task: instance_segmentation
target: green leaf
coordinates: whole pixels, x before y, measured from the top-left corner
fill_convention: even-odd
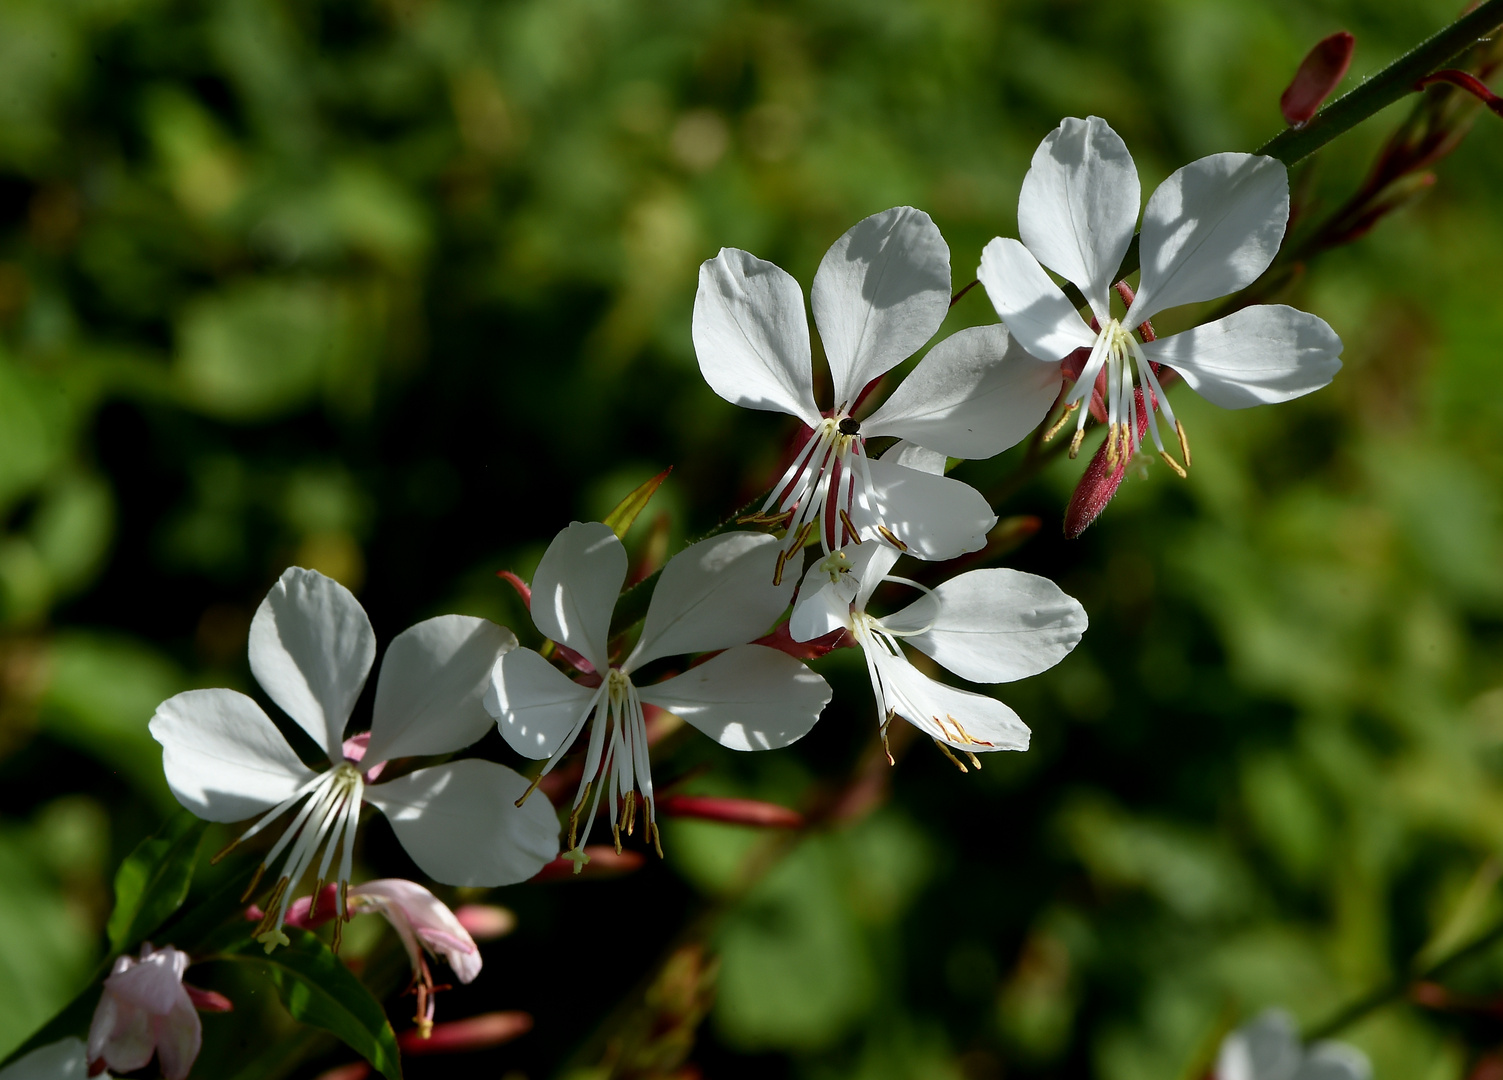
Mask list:
[[[241,963],[264,972],[276,987],[281,1000],[294,1019],[330,1032],[368,1060],[373,1067],[391,1080],[401,1079],[400,1057],[395,1035],[379,1003],[366,988],[315,934],[292,927],[283,927],[291,942],[267,954],[259,943],[252,941],[217,955],[216,959]]]
[[[637,517],[672,471],[671,467],[646,481],[631,492],[604,518],[604,523],[611,528],[618,538],[623,539]]]
[[[167,821],[154,835],[142,841],[123,862],[115,877],[116,904],[107,926],[112,953],[120,953],[140,941],[155,930],[182,905],[188,894],[206,824],[187,810],[181,810]]]

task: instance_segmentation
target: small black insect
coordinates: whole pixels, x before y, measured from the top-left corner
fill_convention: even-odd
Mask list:
[[[852,417],[845,417],[838,423],[838,429],[844,436],[853,436],[859,434],[859,421]]]

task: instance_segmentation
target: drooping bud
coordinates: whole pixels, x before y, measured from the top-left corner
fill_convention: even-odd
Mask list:
[[[1475,97],[1494,113],[1503,117],[1503,98],[1496,94],[1479,79],[1470,73],[1453,69],[1446,69],[1432,74],[1420,80],[1416,85],[1417,90],[1438,83],[1445,83],[1461,89]]]
[[[1103,442],[1087,466],[1071,498],[1064,520],[1064,534],[1071,539],[1078,538],[1097,518],[1114,496],[1125,477],[1129,459],[1128,454],[1113,454],[1111,442]],[[1147,418],[1141,386],[1134,389],[1139,442],[1147,429]]]
[[[485,941],[497,939],[511,932],[516,926],[516,916],[508,909],[498,905],[484,904],[467,904],[454,909],[454,915],[467,932],[477,941]]]
[[[1311,119],[1345,76],[1351,63],[1355,42],[1353,35],[1346,31],[1340,31],[1325,38],[1315,45],[1301,63],[1289,85],[1280,98],[1281,111],[1286,122],[1295,127],[1301,127]]]
[[[794,810],[772,803],[749,799],[683,795],[665,795],[658,800],[658,809],[661,814],[672,817],[682,817],[764,828],[800,828],[804,823],[804,817]]]
[[[528,1032],[533,1026],[533,1018],[529,1013],[518,1011],[488,1013],[462,1020],[435,1024],[425,1039],[416,1028],[403,1031],[397,1037],[399,1047],[404,1055],[465,1052],[486,1049],[508,1042]]]

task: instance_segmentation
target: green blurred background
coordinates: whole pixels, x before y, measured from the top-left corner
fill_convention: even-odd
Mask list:
[[[992,235],[1015,235],[1016,194],[1034,146],[1062,115],[1101,114],[1123,134],[1150,186],[1196,155],[1256,146],[1280,127],[1276,99],[1307,47],[1336,28],[1358,35],[1351,83],[1456,16],[1453,0],[1151,0],[1131,5],[1025,0],[0,0],[0,1051],[15,1045],[76,992],[99,955],[117,861],[173,808],[146,723],[158,701],[192,685],[251,689],[244,638],[254,606],[286,564],[318,567],[357,591],[384,641],[416,619],[452,610],[488,615],[537,640],[495,569],[530,572],[549,537],[572,518],[598,517],[637,482],[676,466],[630,543],[667,509],[676,546],[764,487],[789,432],[779,418],[725,405],[699,379],[688,331],[697,265],[723,245],[746,247],[809,282],[824,248],[860,217],[902,202],[928,209],[950,242],[957,289]],[[1503,351],[1496,325],[1503,274],[1503,124],[1485,116],[1423,200],[1311,266],[1293,296],[1343,335],[1346,367],[1330,388],[1289,406],[1227,414],[1177,390],[1197,461],[1187,483],[1158,468],[1132,481],[1082,540],[1064,541],[1057,525],[1082,463],[1061,462],[998,510],[1045,523],[1008,564],[1053,576],[1089,609],[1092,629],[1067,662],[1002,694],[1034,728],[1034,747],[965,777],[925,746],[898,763],[889,802],[858,823],[809,838],[743,898],[722,901],[754,836],[721,825],[668,823],[668,861],[617,881],[503,889],[521,929],[488,948],[481,981],[440,1000],[440,1019],[500,1007],[532,1010],[538,1028],[515,1045],[413,1074],[542,1077],[600,1061],[599,1048],[679,930],[696,918],[721,966],[692,1055],[706,1077],[1194,1080],[1226,1027],[1268,1003],[1310,1021],[1496,918],[1503,824]],[[745,757],[687,739],[665,749],[659,782],[707,764],[692,788],[806,804],[870,748],[875,720],[859,658],[838,652],[820,663],[841,696],[803,746]],[[1399,1005],[1351,1030],[1385,1080],[1450,1080],[1503,1039],[1503,1021]],[[1403,103],[1325,151],[1311,189],[1329,207],[1355,186]],[[224,1056],[276,1030],[275,1010],[208,1018],[199,1076],[225,1076]],[[366,873],[414,873],[378,823],[365,840]],[[1455,984],[1479,996],[1503,992],[1503,954],[1458,971]],[[979,289],[955,306],[946,330],[996,320]],[[616,1075],[676,1076],[672,1048]],[[959,472],[984,487],[1016,465],[1015,454]],[[687,1045],[698,1004],[667,1039]],[[299,1075],[350,1058],[334,1048]]]

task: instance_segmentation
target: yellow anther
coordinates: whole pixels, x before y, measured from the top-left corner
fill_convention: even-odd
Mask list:
[[[253,877],[249,885],[240,899],[240,903],[245,903],[249,901],[259,885],[263,875],[267,868],[264,862],[257,867]]]
[[[1046,443],[1050,441],[1059,434],[1073,414],[1075,409],[1079,407],[1079,402],[1075,402],[1066,405],[1063,412],[1056,422],[1048,429],[1043,438]]]
[[[962,774],[966,774],[968,771],[966,767],[953,753],[948,745],[938,739],[933,739],[934,742],[947,759],[951,761],[959,770]]]
[[[1084,428],[1079,428],[1076,432],[1071,441],[1068,456],[1072,459],[1076,458],[1079,452],[1084,436]]]
[[[877,528],[880,533],[886,540],[900,551],[906,553],[909,549],[908,545],[901,540],[895,535],[884,525],[879,524]]]
[[[1190,450],[1188,446],[1187,435],[1182,423],[1176,420],[1176,430],[1186,469],[1193,464],[1191,457]]]
[[[1160,451],[1159,455],[1164,462],[1182,479],[1187,478],[1187,472],[1176,460],[1165,451]]]
[[[858,546],[862,543],[860,536],[851,519],[847,511],[842,507],[838,512],[841,520],[843,524],[850,536],[853,543]]]
[[[544,774],[540,773],[538,777],[534,778],[523,796],[517,799],[514,805],[519,809],[538,787],[542,779]]]

